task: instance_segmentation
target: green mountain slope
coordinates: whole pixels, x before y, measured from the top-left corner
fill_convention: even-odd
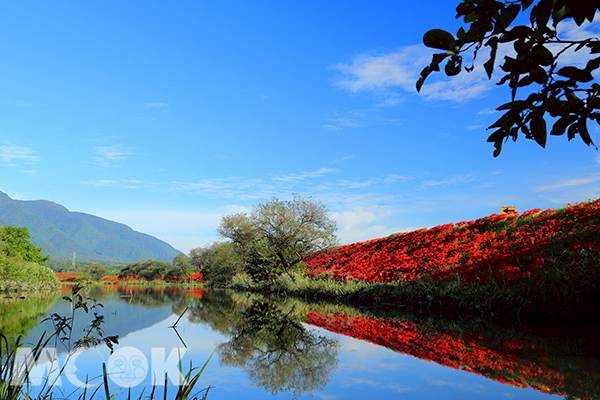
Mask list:
[[[148,259],[170,261],[180,252],[168,244],[152,236],[135,231],[125,225],[87,214],[71,211],[60,205],[46,200],[32,201],[24,201],[14,200],[0,191],[0,225],[9,225],[29,228],[33,243],[43,248],[45,253],[51,256],[54,260],[63,259],[70,259],[75,251],[79,260],[111,262],[127,262]]]

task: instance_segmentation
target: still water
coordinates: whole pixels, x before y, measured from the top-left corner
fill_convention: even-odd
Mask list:
[[[210,386],[209,399],[269,398],[334,399],[392,398],[411,399],[536,399],[567,398],[600,399],[600,355],[598,337],[590,332],[577,334],[560,332],[524,333],[522,328],[518,330],[413,317],[409,315],[381,315],[361,312],[349,307],[301,302],[297,300],[272,300],[256,295],[196,289],[108,286],[92,288],[88,295],[103,304],[98,312],[104,316],[103,335],[119,335],[119,342],[113,353],[103,344],[77,353],[67,372],[70,379],[60,379],[57,397],[68,397],[76,388],[77,381],[84,382],[88,379],[97,386],[101,383],[102,363],[107,363],[112,390],[118,397],[126,397],[129,386],[135,395],[164,380],[164,370],[151,368],[160,361],[188,370],[191,361],[196,368],[211,358],[199,382],[199,390]],[[11,339],[24,334],[26,343],[34,343],[44,330],[52,330],[50,321],[40,322],[49,314],[70,315],[71,305],[57,295],[0,301],[0,331]],[[84,315],[76,318],[73,333],[80,336],[90,319]],[[66,343],[56,343],[59,364],[67,358]],[[49,371],[42,365],[37,367],[40,377]],[[177,322],[177,329],[169,328]]]

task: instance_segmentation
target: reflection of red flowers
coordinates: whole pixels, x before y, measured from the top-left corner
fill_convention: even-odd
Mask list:
[[[364,316],[353,316],[342,314],[324,314],[316,312],[308,312],[305,322],[331,331],[379,345],[426,360],[432,361],[445,366],[474,372],[503,383],[521,387],[531,387],[546,393],[564,394],[567,389],[567,378],[554,366],[553,361],[540,343],[536,341],[527,342],[506,337],[500,342],[486,340],[477,334],[444,332],[432,326],[406,321],[378,319]],[[600,376],[589,376],[585,369],[574,370],[575,375],[581,382],[599,380]],[[592,394],[586,393],[582,398],[597,398]],[[575,368],[575,364],[568,367]]]
[[[372,282],[413,281],[430,275],[435,280],[457,279],[481,282],[491,279],[501,282],[510,282],[531,277],[532,273],[560,262],[565,269],[580,262],[583,256],[600,252],[600,199],[592,202],[573,205],[561,210],[531,210],[522,214],[494,215],[476,220],[439,226],[343,246],[313,254],[306,259],[310,276],[329,276],[342,280],[361,280]]]

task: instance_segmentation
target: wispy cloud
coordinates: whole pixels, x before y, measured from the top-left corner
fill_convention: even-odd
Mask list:
[[[141,180],[135,179],[95,179],[93,180],[88,180],[81,182],[85,185],[97,187],[116,187],[130,189],[137,189],[152,186],[157,184]]]
[[[377,107],[358,110],[352,110],[334,114],[332,117],[328,118],[323,127],[328,130],[335,131],[345,129],[362,128],[375,125],[401,125],[402,119],[386,117],[381,114],[381,110]]]
[[[116,144],[117,145],[102,146],[98,146],[93,149],[96,155],[95,158],[96,163],[102,166],[108,166],[118,161],[126,160],[131,154],[131,150],[127,146]]]
[[[28,163],[36,162],[39,158],[35,151],[31,148],[17,145],[2,145],[0,148],[0,161],[6,166],[17,166],[21,164]]]
[[[28,108],[33,106],[33,103],[29,101],[23,100],[18,100],[14,102],[16,107],[24,108]]]
[[[493,115],[498,113],[500,112],[492,108],[484,108],[477,112],[478,115]]]
[[[144,103],[144,107],[146,108],[153,109],[164,109],[169,107],[169,105],[167,102],[157,101],[151,101],[153,102],[148,102]]]
[[[485,128],[485,125],[481,124],[471,124],[467,126],[466,129],[470,131],[479,130],[481,130]]]
[[[448,186],[452,186],[457,185],[474,182],[476,178],[470,174],[465,175],[455,176],[446,178],[433,180],[427,180],[423,182],[423,186],[429,188],[433,187]]]
[[[411,230],[413,228],[405,227],[391,226],[382,222],[395,213],[395,209],[384,207],[358,207],[330,213],[338,225],[338,236],[341,243],[349,243],[381,237],[403,231]]]
[[[352,160],[357,158],[358,157],[354,154],[350,154],[348,155],[342,156],[335,159],[330,162],[332,164],[337,164]]]
[[[557,27],[558,34],[562,40],[569,41],[574,41],[586,39],[592,37],[597,37],[600,33],[600,13],[596,13],[595,17],[592,23],[586,24],[579,26],[572,20],[567,20],[560,23]],[[570,48],[563,52],[559,60],[561,64],[576,65],[581,66],[587,63],[591,57],[590,51],[586,46],[576,52],[574,48]],[[563,50],[568,44],[548,44],[547,47],[555,54]]]
[[[293,173],[285,175],[277,176],[273,178],[274,181],[283,182],[299,182],[304,180],[317,178],[334,173],[336,170],[332,168],[327,168],[323,167],[315,170],[305,171],[297,173]]]
[[[351,62],[334,66],[343,75],[336,83],[339,87],[352,92],[365,92],[390,91],[397,99],[397,94],[393,90],[400,90],[411,93],[416,94],[415,84],[422,68],[429,63],[431,56],[431,51],[421,45],[412,45],[403,47],[396,51],[373,55],[358,55]],[[479,68],[469,74],[462,74],[451,79],[439,75],[430,77],[427,84],[423,87],[421,94],[425,99],[436,100],[446,100],[460,102],[476,98],[493,87],[493,83],[488,80],[484,72]]]
[[[555,191],[573,187],[595,184],[600,182],[600,174],[593,174],[588,176],[579,178],[568,179],[564,179],[559,181],[555,183],[539,186],[536,189],[536,191],[541,192]]]

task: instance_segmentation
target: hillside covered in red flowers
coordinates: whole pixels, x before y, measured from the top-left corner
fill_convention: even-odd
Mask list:
[[[309,275],[313,277],[331,277],[338,280],[355,280],[371,282],[413,282],[423,278],[437,281],[488,282],[509,283],[527,278],[538,279],[538,272],[552,267],[577,274],[592,267],[599,274],[597,260],[600,254],[600,199],[594,201],[570,205],[563,209],[542,211],[536,209],[519,214],[493,215],[480,219],[439,226],[343,246],[311,255],[306,261]]]

